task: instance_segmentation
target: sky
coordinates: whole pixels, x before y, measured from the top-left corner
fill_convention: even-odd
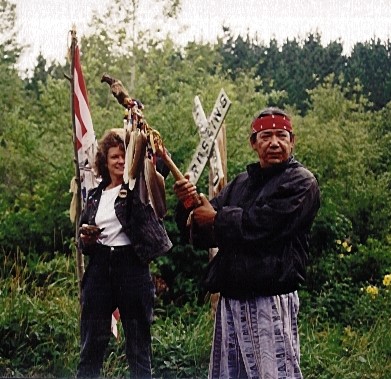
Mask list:
[[[384,41],[391,37],[391,0],[240,0],[182,0],[182,9],[177,20],[160,26],[166,29],[177,42],[183,44],[190,40],[214,42],[222,33],[222,25],[228,26],[234,34],[256,36],[267,45],[271,38],[276,38],[280,45],[288,38],[304,38],[309,32],[319,32],[322,37],[322,43],[325,47],[330,41],[341,40],[347,55],[356,42],[364,42],[374,38]],[[48,61],[65,62],[69,31],[74,23],[79,37],[89,32],[88,26],[94,10],[100,13],[105,11],[111,0],[13,0],[17,5],[17,11],[19,34],[18,41],[31,46],[27,49],[19,66],[20,70],[33,69],[40,51]],[[139,0],[139,18],[146,27],[153,29],[160,21],[156,17],[156,0]],[[123,0],[123,4],[130,3],[130,0]]]

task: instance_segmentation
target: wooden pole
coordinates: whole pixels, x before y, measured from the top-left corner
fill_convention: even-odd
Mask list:
[[[78,282],[79,294],[79,300],[81,300],[81,284],[84,273],[84,258],[77,244],[78,234],[79,225],[78,225],[81,212],[81,194],[80,171],[79,167],[78,154],[76,132],[75,110],[74,103],[75,90],[74,81],[74,62],[75,50],[77,43],[76,31],[75,27],[72,27],[71,34],[72,42],[71,40],[70,55],[71,60],[70,69],[70,77],[71,89],[70,102],[71,108],[72,126],[73,134],[74,156],[75,176],[76,180],[77,192],[77,196],[75,216],[75,237],[76,259],[77,278]]]
[[[218,185],[214,187],[213,182],[212,171],[210,167],[209,174],[209,199],[211,199],[217,195],[227,183],[227,159],[226,136],[226,130],[225,123],[223,123],[215,141],[215,145],[219,148],[221,160],[222,164],[223,176],[219,181]],[[211,303],[213,315],[215,314],[219,297],[218,293],[211,295]],[[217,254],[218,249],[216,248],[209,248],[209,261]]]

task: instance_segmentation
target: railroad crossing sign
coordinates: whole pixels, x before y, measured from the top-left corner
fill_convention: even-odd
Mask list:
[[[212,158],[211,166],[213,173],[213,183],[218,183],[222,173],[220,155],[218,148],[214,143],[222,124],[231,104],[231,102],[223,89],[221,89],[211,114],[207,120],[198,95],[194,98],[193,117],[198,128],[200,136],[200,142],[194,154],[190,164],[186,172],[190,175],[189,180],[194,184],[196,184],[208,160]]]

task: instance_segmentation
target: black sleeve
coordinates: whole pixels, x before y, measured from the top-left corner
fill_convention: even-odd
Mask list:
[[[296,233],[308,230],[312,223],[320,204],[320,198],[318,185],[316,180],[313,176],[307,175],[295,175],[290,181],[278,186],[271,196],[256,201],[248,210],[238,206],[224,206],[218,210],[215,220],[214,229],[217,241],[219,246],[224,245],[229,246],[233,244],[239,245],[244,243],[265,244],[281,239],[289,237]]]
[[[77,239],[76,243],[79,250],[85,255],[90,255],[91,246],[85,246],[80,238],[79,233],[79,231],[77,235]],[[84,224],[88,224],[89,217],[88,212],[89,206],[88,208],[87,203],[81,213],[78,224],[79,228]],[[96,189],[91,189],[87,195],[87,202],[89,197],[91,191],[93,191]]]
[[[175,209],[175,221],[179,230],[180,234],[181,240],[184,243],[188,243],[190,240],[190,231],[186,224],[190,213],[190,211],[185,208],[181,202],[178,202]]]

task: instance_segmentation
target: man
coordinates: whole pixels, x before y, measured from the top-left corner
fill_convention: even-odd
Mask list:
[[[250,141],[252,149],[257,153],[259,162],[247,165],[247,171],[240,174],[232,181],[210,202],[201,194],[201,205],[193,210],[190,218],[182,205],[177,208],[177,222],[180,229],[185,230],[185,220],[190,219],[194,244],[216,246],[219,250],[215,258],[211,261],[205,282],[207,291],[221,293],[216,313],[214,336],[209,369],[209,378],[302,378],[299,362],[300,357],[297,321],[299,302],[297,293],[298,285],[304,281],[308,250],[308,238],[310,229],[320,204],[319,187],[314,175],[293,158],[292,153],[295,142],[291,121],[285,112],[277,108],[265,108],[252,123]],[[174,189],[181,202],[197,190],[186,178],[175,183]]]

